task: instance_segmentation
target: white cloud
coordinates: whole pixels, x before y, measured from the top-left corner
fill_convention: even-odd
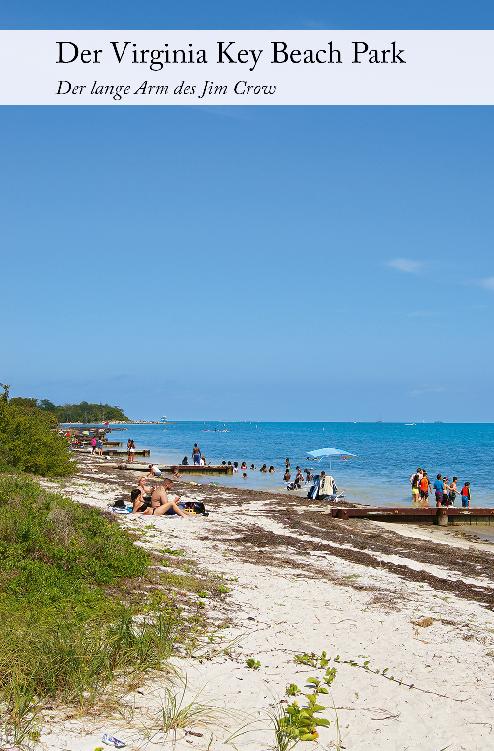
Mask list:
[[[494,291],[494,276],[490,276],[480,280],[479,284],[484,288],[489,290]]]
[[[423,263],[415,260],[403,258],[396,258],[387,262],[387,266],[396,270],[406,273],[417,273],[423,268]]]

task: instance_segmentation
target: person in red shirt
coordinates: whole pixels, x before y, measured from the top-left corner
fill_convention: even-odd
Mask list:
[[[471,499],[470,482],[465,482],[463,487],[461,491],[462,505],[463,508],[469,508]]]
[[[420,491],[420,496],[421,500],[424,504],[428,504],[429,484],[429,480],[426,472],[424,471],[423,477],[420,481],[419,485]]]

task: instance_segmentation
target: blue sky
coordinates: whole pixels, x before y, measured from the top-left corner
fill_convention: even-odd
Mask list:
[[[4,326],[0,343],[0,379],[12,383],[14,393],[47,397],[58,402],[86,399],[119,403],[134,417],[326,420],[393,419],[494,420],[491,392],[494,364],[492,341],[494,294],[494,113],[492,108],[408,107],[260,108],[3,107],[0,120],[0,203],[2,210],[0,301]],[[2,28],[493,28],[494,10],[486,3],[414,3],[411,9],[388,2],[250,4],[244,8],[227,3],[169,5],[156,2],[63,3],[25,3],[2,10]]]

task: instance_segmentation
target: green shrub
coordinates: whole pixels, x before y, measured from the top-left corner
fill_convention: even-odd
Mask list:
[[[94,695],[106,686],[115,675],[159,667],[164,659],[170,655],[181,624],[179,609],[168,601],[163,607],[150,610],[138,584],[148,570],[149,558],[114,521],[96,510],[85,507],[42,489],[37,483],[25,478],[0,477],[0,563],[2,574],[0,581],[0,702],[8,707],[13,690],[43,700],[47,698],[71,701]]]
[[[66,476],[73,473],[74,466],[66,440],[56,432],[57,425],[56,418],[52,413],[27,405],[8,401],[7,392],[0,396],[0,470],[15,469],[49,477]]]

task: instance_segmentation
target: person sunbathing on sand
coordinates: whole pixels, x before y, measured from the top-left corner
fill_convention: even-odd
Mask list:
[[[187,519],[187,514],[178,506],[179,496],[168,497],[168,491],[172,489],[173,485],[173,480],[166,478],[161,487],[155,487],[151,495],[151,507],[142,512],[147,515],[162,515],[171,513],[175,513]]]
[[[131,498],[133,505],[133,513],[141,513],[144,515],[152,515],[177,514],[184,517],[187,516],[178,505],[179,497],[175,496],[172,498],[168,498],[167,491],[171,489],[173,485],[173,481],[169,479],[165,479],[161,487],[146,485],[145,478],[141,478],[139,488],[135,489],[131,492]]]
[[[142,476],[138,482],[138,487],[144,497],[150,496],[156,486],[153,484],[148,484],[147,482],[148,476]]]
[[[138,482],[138,487],[131,491],[131,500],[133,508],[133,513],[142,512],[145,510],[141,506],[148,507],[146,506],[151,506],[151,495],[155,487],[155,485],[147,483],[147,476],[142,476]]]
[[[141,487],[132,489],[130,494],[132,506],[132,513],[142,513],[150,505],[151,501],[151,495],[144,495]]]

